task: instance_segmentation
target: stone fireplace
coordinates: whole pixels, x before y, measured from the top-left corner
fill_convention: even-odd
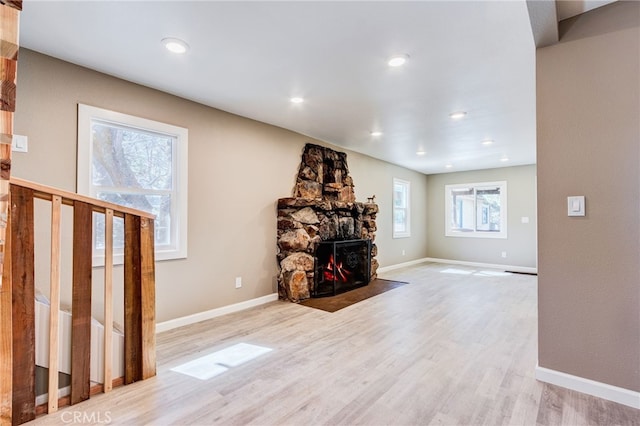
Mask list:
[[[326,280],[315,274],[325,274],[324,278],[329,277],[328,270],[340,281],[332,284],[332,294],[366,284],[377,276],[377,248],[375,244],[376,218],[378,207],[374,202],[355,202],[353,179],[349,176],[346,153],[307,143],[304,149],[294,191],[293,197],[278,199],[277,240],[279,265],[278,288],[280,298],[296,302],[315,296],[328,295]],[[319,262],[316,255],[320,247],[335,242],[340,242],[330,250],[336,250],[333,263],[323,260]],[[338,251],[350,246],[349,242],[365,239],[365,249],[352,250],[348,255]],[[360,263],[352,257],[361,254],[366,259],[367,265]],[[329,249],[321,248],[321,254]],[[337,259],[339,252],[343,259]],[[346,281],[353,281],[346,286]]]

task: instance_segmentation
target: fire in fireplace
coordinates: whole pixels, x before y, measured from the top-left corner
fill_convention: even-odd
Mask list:
[[[343,266],[343,262],[336,263],[332,253],[329,258],[329,262],[323,267],[323,271],[325,280],[332,281],[337,280],[345,283],[349,281],[352,274],[350,270]]]
[[[312,297],[319,297],[335,295],[355,288],[367,285],[370,281],[371,255],[371,239],[357,239],[355,240],[323,241],[319,244],[315,254],[314,283]]]

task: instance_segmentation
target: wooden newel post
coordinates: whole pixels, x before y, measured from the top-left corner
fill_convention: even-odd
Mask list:
[[[17,63],[19,43],[19,14],[22,7],[22,0],[0,0],[0,274],[1,278],[0,283],[0,425],[15,424],[22,420],[14,418],[13,389],[13,339],[11,265],[11,253],[4,254],[9,250],[7,242],[8,235],[7,228],[9,219],[9,185],[11,162],[11,146],[13,135],[13,116],[15,109],[17,73]]]
[[[4,246],[6,235],[6,224],[8,212],[9,183],[11,164],[11,145],[13,137],[13,117],[15,110],[16,99],[17,65],[19,42],[19,14],[22,7],[22,1],[10,1],[0,0],[0,59],[0,268],[4,266]]]

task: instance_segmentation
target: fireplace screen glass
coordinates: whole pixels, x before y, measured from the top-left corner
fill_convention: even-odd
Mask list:
[[[317,249],[315,259],[314,287],[312,296],[316,297],[329,296],[344,292],[354,288],[363,286],[368,284],[370,279],[371,241],[364,239],[357,240],[333,241],[321,242]]]

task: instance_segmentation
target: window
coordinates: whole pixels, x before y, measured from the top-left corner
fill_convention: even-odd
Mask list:
[[[410,237],[410,182],[395,178],[393,180],[393,238],[399,238]]]
[[[445,185],[446,227],[445,236],[492,238],[507,238],[507,185],[506,181],[473,184]]]
[[[78,162],[77,185],[79,193],[103,200],[149,212],[157,215],[154,223],[156,260],[183,258],[187,257],[187,155],[188,133],[187,129],[119,113],[80,104],[78,116]],[[94,265],[104,264],[104,214],[94,214]],[[121,262],[124,245],[124,220],[114,217],[114,261]]]

